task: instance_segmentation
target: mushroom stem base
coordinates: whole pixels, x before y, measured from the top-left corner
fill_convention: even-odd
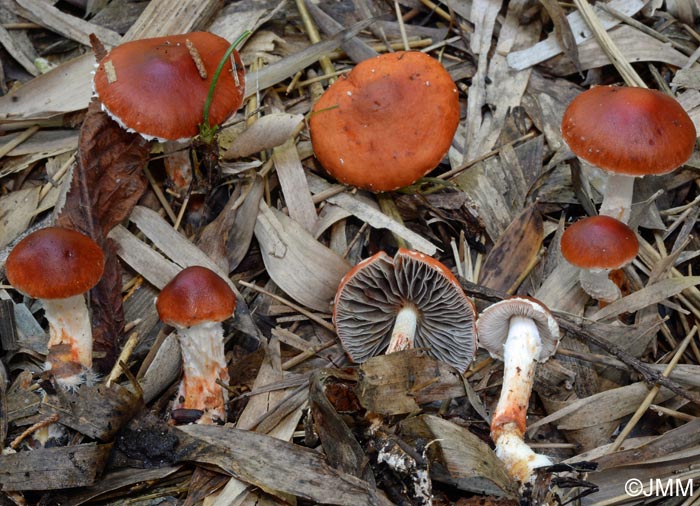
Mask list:
[[[519,430],[510,424],[504,428],[496,444],[495,452],[497,456],[505,465],[510,475],[522,484],[527,483],[532,476],[534,469],[547,466],[552,465],[553,461],[548,457],[544,455],[535,453],[523,440]],[[509,427],[514,427],[512,431],[508,430]]]
[[[219,379],[224,385],[228,385],[229,377],[224,351],[223,328],[220,323],[210,322],[178,329],[178,336],[182,354],[183,376],[173,409],[200,410],[204,412],[197,423],[208,424],[226,420],[226,403],[228,399],[228,391],[217,383]]]
[[[609,173],[607,180],[602,203],[598,214],[612,217],[626,224],[629,222],[631,207],[633,199],[634,177],[620,174]]]
[[[594,299],[610,303],[621,297],[621,292],[617,285],[612,281],[608,277],[610,271],[606,269],[600,269],[594,270],[582,269],[580,273],[580,281],[582,289]]]
[[[45,366],[46,370],[51,370],[58,384],[68,388],[76,387],[85,382],[86,377],[92,366],[92,334],[90,318],[83,294],[61,299],[42,299],[46,318],[49,324],[49,331],[48,354]]]
[[[390,342],[386,351],[387,354],[408,349],[414,348],[414,343],[417,326],[417,310],[412,304],[408,304],[401,308],[396,317],[395,323],[392,332]]]

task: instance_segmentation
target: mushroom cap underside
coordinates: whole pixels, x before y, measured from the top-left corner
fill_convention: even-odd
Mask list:
[[[466,370],[474,355],[477,343],[475,330],[476,310],[449,269],[435,259],[419,253],[401,249],[393,258],[382,251],[360,263],[343,278],[335,299],[334,322],[341,342],[353,361],[361,363],[371,357],[382,353],[388,346],[397,312],[406,304],[413,304],[418,312],[415,347],[425,349],[434,357],[452,365],[462,372]]]

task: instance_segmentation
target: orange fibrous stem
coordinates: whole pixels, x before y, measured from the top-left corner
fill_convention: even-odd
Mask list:
[[[76,380],[75,376],[92,368],[92,337],[91,322],[83,294],[61,299],[46,299],[42,300],[49,325],[49,331],[48,354],[46,362],[46,369],[51,370],[58,383],[73,386],[80,381]]]
[[[178,336],[182,353],[183,376],[173,409],[201,410],[203,413],[198,422],[206,424],[226,421],[226,403],[228,399],[227,390],[220,385],[217,380],[224,385],[228,384],[229,376],[224,353],[223,329],[220,323],[209,322],[178,330]]]

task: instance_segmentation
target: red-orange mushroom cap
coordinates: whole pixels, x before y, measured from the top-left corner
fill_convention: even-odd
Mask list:
[[[562,255],[571,264],[584,269],[618,269],[628,264],[636,257],[639,247],[638,239],[632,229],[618,220],[607,216],[594,216],[579,220],[567,228],[561,238],[560,246]]]
[[[361,62],[346,76],[333,83],[315,104],[309,121],[311,138],[315,155],[323,167],[340,182],[373,191],[391,191],[411,184],[435,168],[448,151],[459,122],[460,110],[457,89],[449,74],[437,60],[422,52],[396,52],[381,55]]]
[[[605,170],[630,176],[657,175],[672,171],[687,161],[691,155],[695,145],[696,131],[694,124],[682,106],[673,98],[659,91],[634,87],[596,86],[578,95],[569,105],[564,114],[561,127],[564,140],[575,154],[590,163]]]
[[[93,239],[75,230],[57,227],[48,227],[32,233],[20,241],[9,254],[6,264],[6,273],[9,281],[15,288],[26,295],[42,301],[45,317],[49,324],[48,353],[44,369],[51,371],[58,384],[65,388],[74,388],[85,382],[92,382],[94,376],[91,371],[93,342],[90,317],[83,294],[97,284],[103,273],[105,261],[103,251]]]
[[[95,91],[105,110],[126,129],[135,131],[147,138],[175,140],[192,138],[198,134],[198,125],[203,122],[204,106],[214,73],[230,44],[223,38],[207,32],[194,32],[185,34],[131,41],[120,45],[111,50],[100,63],[94,77]],[[233,51],[232,57],[235,62],[235,72],[229,59],[223,69],[216,86],[209,114],[209,120],[212,125],[221,124],[240,107],[244,96],[245,84],[245,71],[237,51]]]
[[[237,301],[234,293],[227,283],[218,275],[206,267],[198,266],[193,266],[184,269],[173,278],[162,290],[156,301],[156,306],[160,319],[166,324],[179,327],[187,327],[208,322],[220,322],[228,318],[233,314]]]
[[[582,219],[568,227],[562,236],[560,246],[562,254],[568,262],[581,269],[580,276],[581,287],[592,297],[598,300],[609,302],[617,300],[621,295],[620,288],[607,276],[610,270],[618,269],[630,263],[638,253],[639,244],[635,234],[626,224],[612,217],[601,215]]]
[[[6,273],[9,281],[16,289],[30,297],[40,299],[62,299],[85,293],[98,283],[104,269],[104,254],[99,245],[91,238],[75,230],[57,227],[47,227],[31,234],[23,239],[13,248],[6,261]]]

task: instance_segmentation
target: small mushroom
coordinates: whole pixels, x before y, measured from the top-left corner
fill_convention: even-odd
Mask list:
[[[203,119],[205,103],[214,74],[230,43],[221,37],[206,32],[191,33],[131,41],[115,47],[100,62],[94,76],[94,88],[104,110],[127,130],[138,132],[147,139],[170,140],[187,140],[197,135]],[[225,65],[217,83],[209,114],[210,124],[217,125],[223,123],[242,103],[245,86],[245,72],[238,52],[234,50],[231,60],[236,64],[233,69],[230,61]]]
[[[634,178],[646,175],[660,175],[673,171],[689,159],[695,146],[696,130],[692,121],[681,105],[673,98],[659,91],[633,87],[596,86],[578,95],[569,105],[564,114],[561,127],[564,140],[575,155],[609,173],[599,214],[610,216],[627,223],[629,219],[633,193]]]
[[[48,227],[28,235],[15,246],[7,258],[6,272],[9,282],[24,295],[41,300],[49,326],[48,354],[44,368],[52,372],[58,384],[68,390],[95,379],[92,370],[92,331],[90,317],[83,294],[97,284],[104,270],[104,254],[98,244],[88,236],[73,230],[57,227]]]
[[[511,297],[490,306],[482,312],[477,323],[481,347],[485,348],[492,356],[504,362],[503,382],[500,397],[491,422],[491,436],[496,445],[496,454],[505,464],[510,474],[523,484],[529,481],[535,468],[551,465],[552,461],[545,455],[536,454],[524,441],[527,412],[537,362],[544,362],[555,353],[559,340],[559,327],[547,308],[535,299],[523,297]]]
[[[176,422],[180,413],[196,413],[196,423],[208,424],[226,421],[227,390],[218,384],[217,379],[227,386],[229,379],[224,350],[223,329],[221,322],[232,316],[237,302],[235,295],[227,283],[213,271],[201,266],[193,266],[182,270],[162,290],[156,301],[156,307],[160,318],[163,322],[176,328],[182,354],[183,375],[173,410]]]
[[[569,226],[562,236],[560,245],[562,254],[569,263],[581,269],[580,274],[581,287],[592,297],[598,300],[611,303],[621,297],[621,292],[617,285],[609,279],[610,271],[622,268],[633,260],[638,253],[639,245],[636,235],[627,225],[614,218],[601,215],[582,219]]]
[[[400,249],[393,259],[382,251],[356,265],[341,281],[335,299],[333,319],[340,340],[352,360],[359,363],[383,352],[389,353],[410,348],[425,348],[430,355],[451,365],[461,372],[465,371],[471,362],[477,346],[475,324],[476,310],[452,273],[439,261],[418,252]]]
[[[340,182],[376,192],[391,191],[411,184],[435,168],[447,152],[459,123],[460,111],[457,89],[449,74],[437,60],[421,52],[393,52],[368,59],[356,65],[352,71],[332,84],[315,104],[309,122],[310,134],[315,155],[323,167]]]

